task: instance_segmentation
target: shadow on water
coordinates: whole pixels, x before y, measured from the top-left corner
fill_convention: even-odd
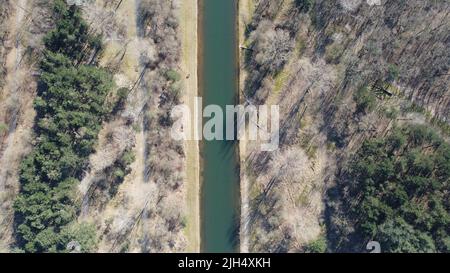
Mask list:
[[[239,214],[235,214],[233,217],[233,221],[228,231],[228,236],[230,245],[232,245],[235,250],[238,251],[239,243],[240,222],[240,216]]]
[[[239,167],[237,141],[221,140],[217,141],[202,141],[202,180],[201,221],[202,251],[220,253],[234,252],[238,251],[239,239],[239,178]],[[236,53],[237,46],[236,39],[236,0],[201,0],[200,8],[202,13],[200,25],[201,31],[201,69],[200,88],[203,92],[203,102],[205,106],[213,104],[223,106],[236,104],[237,100],[237,78],[236,67],[237,62]]]

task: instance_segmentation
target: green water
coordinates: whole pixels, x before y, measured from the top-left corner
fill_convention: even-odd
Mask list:
[[[237,152],[237,143],[226,141],[202,141],[203,177],[201,209],[202,252],[234,252],[238,251],[238,235],[237,231],[239,220],[239,174]],[[212,104],[220,105],[223,109],[225,105],[236,105],[237,94],[236,21],[236,0],[203,0],[201,7],[202,18],[200,28],[202,40],[200,46],[202,77],[200,81],[200,88],[202,92],[204,106]]]

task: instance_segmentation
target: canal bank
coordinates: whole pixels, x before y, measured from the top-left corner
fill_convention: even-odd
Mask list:
[[[239,243],[240,201],[238,143],[233,141],[201,141],[201,148],[201,240],[201,248],[202,252],[222,253],[227,252],[237,252]],[[199,91],[203,98],[203,106],[215,104],[224,109],[226,105],[236,105],[238,101],[237,14],[237,0],[200,0],[198,9],[199,13]]]
[[[239,141],[239,157],[241,169],[240,170],[240,247],[240,253],[249,253],[250,251],[249,235],[250,223],[250,214],[251,214],[249,197],[250,193],[249,185],[250,185],[249,177],[247,177],[246,168],[247,149],[250,143],[247,143],[247,140],[243,139]],[[246,27],[251,22],[253,14],[254,4],[253,0],[238,0],[238,40],[239,48],[247,43],[245,35]],[[239,95],[241,104],[245,102],[243,91],[245,88],[245,81],[247,76],[247,72],[245,69],[245,50],[240,49],[238,53],[239,74]]]
[[[196,105],[195,103],[198,96],[198,76],[197,72],[198,66],[198,0],[182,0],[180,10],[180,27],[182,52],[180,65],[181,71],[185,76],[183,80],[183,90],[185,90],[183,100],[194,113]],[[186,252],[200,252],[200,165],[199,142],[195,140],[187,140],[185,143],[186,165],[186,224],[185,231],[187,242]],[[191,117],[191,125],[195,122],[195,117]]]

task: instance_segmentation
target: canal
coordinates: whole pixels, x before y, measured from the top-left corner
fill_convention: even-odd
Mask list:
[[[237,142],[227,141],[202,141],[201,147],[202,167],[201,214],[201,252],[211,252],[215,253],[234,252],[238,251],[239,199],[239,168],[237,152],[238,147]],[[203,106],[214,104],[221,106],[223,110],[226,105],[236,105],[238,93],[237,46],[236,27],[237,21],[237,0],[200,0],[199,38],[199,88],[203,98]]]

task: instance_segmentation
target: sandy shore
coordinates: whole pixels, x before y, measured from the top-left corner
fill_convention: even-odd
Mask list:
[[[197,58],[197,35],[198,5],[197,0],[183,0],[181,5],[180,14],[180,27],[182,51],[181,69],[184,77],[184,101],[189,107],[192,113],[194,112],[195,99],[198,95],[198,90],[197,67],[198,63]],[[188,243],[187,248],[187,252],[200,252],[200,181],[199,177],[200,173],[199,149],[199,145],[198,141],[186,141],[185,145],[186,157],[186,202],[187,213],[186,217],[187,223],[185,231]],[[195,124],[193,114],[191,124]]]

